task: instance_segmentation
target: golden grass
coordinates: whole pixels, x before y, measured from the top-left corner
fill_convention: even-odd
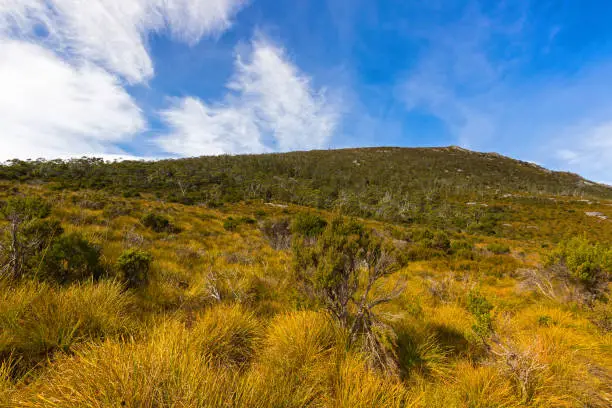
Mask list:
[[[302,309],[310,304],[300,291],[291,269],[291,253],[272,249],[255,225],[242,224],[234,233],[222,229],[225,218],[255,217],[255,212],[266,212],[262,217],[285,217],[284,209],[255,204],[242,203],[215,210],[162,203],[143,199],[129,201],[133,213],[105,219],[103,210],[85,210],[72,203],[70,196],[82,197],[77,193],[66,193],[54,212],[68,231],[77,231],[101,246],[105,265],[113,265],[122,250],[136,245],[154,254],[150,286],[127,291],[113,280],[113,267],[108,268],[109,279],[60,288],[36,282],[0,283],[0,406],[45,407],[342,407],[609,407],[612,372],[612,335],[593,323],[597,308],[592,311],[579,305],[565,305],[516,290],[518,281],[513,268],[535,266],[546,251],[538,239],[526,240],[519,235],[526,231],[549,242],[567,227],[571,231],[582,228],[578,214],[561,220],[553,213],[530,214],[518,205],[512,226],[516,239],[465,236],[483,247],[494,241],[509,245],[516,253],[499,257],[480,252],[474,260],[437,259],[412,263],[381,283],[377,290],[391,289],[399,278],[408,284],[402,296],[376,310],[397,332],[402,378],[386,377],[367,368],[362,354],[346,348],[346,336],[323,311]],[[529,399],[522,396],[519,382],[509,370],[506,359],[488,353],[472,329],[476,319],[466,310],[466,294],[475,286],[493,304],[493,326],[501,341],[541,368],[534,374]],[[139,224],[141,214],[152,210],[166,215],[183,230],[180,234],[154,233]],[[600,223],[593,227],[592,235],[610,243],[612,227]],[[23,187],[24,191],[45,192],[44,187]],[[382,232],[388,224],[367,221]],[[288,210],[291,214],[304,210],[293,205]],[[569,201],[560,205],[579,208]]]

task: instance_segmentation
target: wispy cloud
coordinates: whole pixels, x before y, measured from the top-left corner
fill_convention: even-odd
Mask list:
[[[276,150],[282,151],[323,147],[335,131],[339,115],[338,106],[329,99],[325,89],[316,89],[312,84],[311,79],[289,60],[284,50],[259,36],[252,43],[247,53],[237,54],[233,79],[227,85],[228,92],[222,102],[210,104],[192,97],[176,101],[170,109],[160,113],[172,131],[158,140],[160,146],[166,151],[181,155],[232,153],[249,153]]]
[[[146,119],[134,100],[124,88],[126,82],[134,84],[142,83],[154,75],[153,63],[147,47],[147,35],[152,32],[168,32],[176,39],[192,44],[206,35],[213,35],[229,28],[232,16],[247,2],[243,0],[212,0],[208,1],[166,0],[0,0],[0,115],[2,147],[0,159],[44,157],[50,158],[83,155],[113,155],[128,156],[118,146],[146,129]]]
[[[200,40],[203,36],[221,32],[230,26],[233,15],[245,4],[247,0],[210,0],[204,1],[182,0],[3,0],[0,4],[0,32],[38,42],[66,57],[84,59],[98,64],[133,83],[141,82],[154,75],[154,67],[146,45],[147,36],[150,32],[168,31],[177,39],[192,44]]]
[[[119,151],[108,147],[144,129],[145,122],[140,110],[114,77],[96,66],[85,63],[78,67],[72,66],[38,45],[0,39],[0,120],[2,124],[1,138],[3,146],[0,150],[0,160],[15,158],[56,157],[68,153],[79,155]]]

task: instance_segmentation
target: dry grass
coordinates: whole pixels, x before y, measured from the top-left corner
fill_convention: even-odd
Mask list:
[[[347,347],[346,334],[301,292],[291,269],[291,253],[271,247],[257,225],[241,224],[236,231],[224,231],[223,222],[228,216],[267,219],[289,217],[305,209],[291,206],[287,209],[241,203],[216,210],[167,204],[146,199],[112,202],[102,209],[80,207],[83,198],[77,193],[63,193],[59,199],[42,187],[27,187],[31,193],[45,193],[59,200],[54,212],[68,231],[78,232],[101,246],[108,275],[101,281],[58,287],[36,282],[0,282],[0,406],[43,407],[394,407],[606,407],[611,405],[612,361],[612,336],[600,310],[609,310],[609,303],[596,303],[592,310],[580,304],[562,302],[562,297],[520,290],[518,269],[536,270],[542,256],[551,250],[561,227],[573,232],[585,227],[576,213],[564,218],[550,210],[537,209],[534,216],[517,203],[509,239],[462,235],[482,248],[499,241],[513,248],[513,255],[494,255],[476,250],[473,259],[441,258],[411,263],[381,283],[380,290],[392,288],[399,279],[407,284],[404,294],[379,310],[396,332],[401,378],[385,376],[368,369],[364,355]],[[147,287],[126,290],[114,280],[113,264],[124,249],[137,246],[154,254],[151,281]],[[476,287],[492,305],[492,325],[498,342],[488,350],[474,331],[475,317],[466,309],[467,293]],[[162,213],[183,230],[179,233],[155,233],[141,226],[139,219],[146,211]],[[612,223],[594,225],[591,236],[606,242],[612,242]],[[367,224],[383,232],[392,226],[370,220]],[[580,209],[569,201],[558,205]]]

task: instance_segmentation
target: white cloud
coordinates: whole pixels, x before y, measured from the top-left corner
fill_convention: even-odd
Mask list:
[[[167,32],[177,39],[193,45],[204,36],[218,33],[228,28],[235,13],[245,4],[247,0],[0,0],[0,122],[2,126],[0,137],[3,147],[0,151],[0,159],[44,157],[48,158],[90,155],[109,157],[129,157],[118,145],[129,140],[146,129],[146,120],[133,99],[123,87],[126,81],[135,84],[143,83],[154,74],[153,64],[147,48],[147,35],[152,32]]]
[[[176,154],[193,156],[203,154],[216,155],[233,152],[242,152],[249,153],[264,152],[266,149],[259,139],[259,130],[253,119],[252,113],[240,108],[224,107],[210,107],[195,98],[186,98],[176,102],[172,108],[161,113],[163,118],[172,130],[171,134],[161,137],[158,141],[160,145],[165,151]]]
[[[61,54],[80,58],[97,63],[133,83],[141,82],[151,77],[155,71],[147,49],[146,38],[148,33],[167,29],[177,38],[191,44],[200,40],[203,36],[220,32],[229,27],[232,16],[245,4],[244,0],[26,0],[0,0],[0,33],[41,41],[48,47]],[[43,28],[47,35],[39,34]]]
[[[0,160],[16,158],[57,157],[68,154],[77,155],[107,153],[121,153],[120,149],[112,148],[112,144],[128,139],[134,134],[144,129],[145,122],[139,109],[114,76],[93,65],[85,64],[79,67],[74,67],[38,45],[0,39],[0,118],[2,125],[0,136],[3,147],[0,151]]]
[[[189,97],[160,114],[173,131],[157,140],[161,147],[171,153],[185,155],[231,153],[249,153],[276,150],[284,151],[298,149],[308,149],[322,147],[328,142],[337,125],[339,113],[336,105],[328,100],[325,89],[318,90],[314,88],[309,77],[302,73],[286,56],[283,50],[260,38],[253,42],[250,52],[245,56],[237,55],[235,75],[228,85],[228,93],[223,103],[212,105]]]

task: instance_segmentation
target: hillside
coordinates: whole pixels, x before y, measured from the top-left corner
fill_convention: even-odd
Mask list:
[[[15,161],[12,165],[0,167],[0,179],[8,180],[53,182],[57,188],[92,188],[127,195],[147,192],[176,202],[217,204],[255,198],[270,201],[280,201],[322,208],[332,208],[338,205],[348,206],[360,215],[371,215],[381,204],[399,207],[413,205],[424,199],[435,203],[449,198],[490,197],[519,192],[532,195],[563,195],[590,198],[612,198],[612,188],[590,182],[570,173],[550,171],[536,165],[489,153],[479,153],[455,147],[441,148],[382,148],[370,148],[299,152],[276,154],[224,156],[145,162],[128,161],[107,163],[97,159],[86,159],[67,161]]]
[[[17,162],[0,168],[0,407],[345,407],[506,407],[610,407],[612,304],[609,299],[612,270],[612,192],[569,173],[557,173],[504,157],[452,148],[420,149],[378,148],[245,156],[228,156],[146,162],[105,163],[95,160]]]

